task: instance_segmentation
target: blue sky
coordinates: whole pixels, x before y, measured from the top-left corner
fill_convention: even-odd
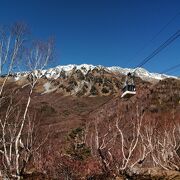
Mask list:
[[[56,37],[56,58],[51,66],[70,64],[80,64],[84,63],[97,65],[100,64],[106,66],[134,67],[138,64],[162,43],[178,30],[180,29],[180,15],[163,30],[152,42],[150,41],[159,31],[163,26],[167,24],[170,19],[180,12],[180,0],[90,0],[92,1],[84,0],[0,0],[0,23],[7,25],[17,21],[24,21],[31,27],[31,31],[34,36],[38,38],[46,38],[52,35]],[[150,71],[160,72],[176,64],[180,63],[180,37],[178,39],[147,63],[144,67]],[[169,73],[169,74],[178,75],[180,74],[180,69]]]

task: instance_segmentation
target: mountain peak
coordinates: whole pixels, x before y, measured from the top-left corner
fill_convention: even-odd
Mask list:
[[[46,70],[38,71],[39,70],[34,71],[34,75],[40,77],[45,77],[49,79],[56,79],[62,76],[60,75],[63,73],[67,76],[71,74],[74,71],[80,70],[83,75],[86,75],[87,73],[96,69],[97,70],[103,70],[110,73],[116,73],[116,75],[127,75],[128,72],[135,72],[135,76],[140,78],[145,81],[149,81],[150,82],[160,80],[167,78],[178,78],[174,76],[169,76],[164,74],[154,73],[152,73],[141,67],[133,69],[134,68],[124,68],[117,66],[107,67],[100,65],[84,64],[77,65],[75,64],[70,64],[68,65],[60,65],[53,68],[50,68]],[[20,72],[15,74],[17,80],[22,76],[24,76],[29,73],[27,72]]]
[[[48,93],[54,91],[59,92],[65,95],[86,96],[106,96],[116,94],[118,94],[124,83],[125,77],[129,72],[134,73],[136,78],[135,79],[137,86],[141,82],[149,83],[149,82],[153,83],[157,82],[166,78],[176,78],[178,77],[169,76],[161,74],[148,72],[145,68],[136,68],[136,69],[117,67],[119,66],[106,67],[101,65],[81,64],[82,65],[68,64],[70,65],[57,66],[53,68],[50,68],[46,70],[36,70],[32,72],[20,72],[12,75],[13,80],[17,81],[18,83],[22,83],[27,82],[30,74],[38,78],[39,84],[37,89],[41,89],[40,93]]]

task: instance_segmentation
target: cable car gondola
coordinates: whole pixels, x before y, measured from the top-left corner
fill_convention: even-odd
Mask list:
[[[134,73],[131,73],[129,72],[126,77],[126,79],[123,87],[122,92],[121,98],[129,98],[135,95],[136,93],[136,91],[134,81]]]

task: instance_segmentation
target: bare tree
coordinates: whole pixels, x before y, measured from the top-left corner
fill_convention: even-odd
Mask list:
[[[101,135],[100,131],[99,127],[100,128],[98,120],[98,118],[97,118],[94,123],[95,127],[95,137],[94,135],[95,140],[95,144],[96,148],[95,148],[97,152],[97,155],[99,158],[103,168],[103,170],[105,173],[109,173],[111,169],[110,167],[110,163],[111,163],[113,159],[111,151],[112,147],[113,149],[113,144],[114,146],[116,140],[117,134],[114,130],[113,132],[113,127],[109,124],[107,131],[105,134]]]
[[[9,75],[11,74],[15,64],[20,58],[22,55],[22,50],[27,37],[28,31],[27,25],[26,24],[17,22],[19,23],[14,23],[9,29],[7,28],[1,27],[0,32],[0,76],[1,74],[6,72],[6,76],[1,86],[0,87],[0,96],[2,95],[3,89],[5,84],[8,79]]]
[[[180,158],[177,153],[178,148],[179,150],[180,144],[180,138],[179,140],[180,134],[178,128],[179,127],[179,123],[175,125],[173,125],[171,121],[169,124],[165,124],[164,127],[161,127],[161,130],[158,130],[158,127],[155,121],[151,121],[145,125],[144,130],[141,134],[141,136],[143,140],[143,144],[145,148],[149,150],[149,153],[152,160],[154,166],[160,167],[166,170],[171,170],[176,169],[174,170],[179,170],[179,166]]]
[[[24,60],[29,64],[30,70],[28,74],[28,78],[29,82],[26,86],[28,86],[29,91],[26,100],[25,106],[22,108],[20,105],[20,99],[18,100],[16,96],[20,96],[20,94],[12,94],[11,96],[5,97],[6,101],[6,105],[0,107],[6,109],[4,114],[0,118],[1,132],[0,136],[1,147],[0,152],[1,156],[0,156],[3,163],[3,171],[6,176],[10,176],[19,179],[27,164],[31,158],[33,152],[37,151],[41,145],[39,145],[35,148],[33,145],[35,140],[34,133],[34,122],[29,114],[29,108],[31,101],[33,90],[40,76],[38,75],[37,70],[41,70],[46,66],[48,62],[52,57],[53,49],[53,45],[52,41],[42,42],[44,41],[39,41],[28,46],[27,50],[22,52],[25,54],[20,54],[21,49],[25,40],[24,37],[26,30],[25,26],[21,24],[17,24],[12,27],[11,32],[8,38],[6,40],[6,36],[2,36],[0,47],[0,52],[1,72],[3,72],[3,67],[5,67],[5,62],[7,67],[7,73],[5,77],[1,86],[0,93],[1,97],[3,94],[4,86],[8,80],[9,76],[13,69],[15,62],[19,60],[20,56],[23,56]],[[11,45],[12,35],[14,36],[14,41],[13,45]],[[27,132],[26,136],[23,132],[26,127]]]
[[[147,156],[149,152],[147,150],[145,146],[146,145],[142,146],[141,134],[141,130],[143,122],[144,116],[144,112],[137,106],[136,112],[135,116],[133,113],[131,120],[127,121],[118,113],[114,120],[110,118],[107,114],[100,113],[94,120],[94,132],[92,137],[94,137],[94,146],[91,145],[92,152],[97,152],[93,154],[95,154],[99,159],[101,163],[104,173],[111,173],[122,173],[126,172],[128,169],[132,169],[135,165],[141,161]],[[103,119],[103,125],[101,124]],[[127,128],[128,130],[129,133],[127,133]]]
[[[118,162],[116,166],[119,172],[124,171],[128,168],[129,169],[134,167],[136,163],[138,163],[144,154],[143,155],[139,154],[141,156],[137,156],[137,160],[133,157],[134,155],[140,147],[140,136],[142,124],[144,116],[144,112],[140,111],[138,106],[137,104],[136,109],[136,115],[135,119],[131,119],[130,121],[132,125],[132,129],[130,126],[131,133],[131,137],[127,138],[125,137],[125,133],[127,137],[127,133],[123,132],[123,128],[121,124],[121,128],[118,123],[122,121],[122,117],[120,116],[119,115],[116,121],[116,127],[120,136],[117,140],[118,141],[121,143],[121,147],[119,150],[122,155],[122,158],[119,164]]]
[[[19,176],[23,174],[27,165],[32,159],[34,155],[44,143],[46,140],[48,136],[40,140],[38,139],[38,135],[37,131],[39,126],[39,124],[37,121],[36,114],[30,116],[29,114],[27,115],[26,122],[24,125],[24,130],[21,134],[17,145],[17,138],[21,129],[22,125],[22,115],[24,110],[21,106],[19,100],[17,103],[13,103],[14,99],[13,96],[7,106],[5,118],[0,119],[0,125],[1,143],[0,150],[1,158],[3,166],[1,167],[5,175],[8,177],[18,178],[18,174],[19,172]]]

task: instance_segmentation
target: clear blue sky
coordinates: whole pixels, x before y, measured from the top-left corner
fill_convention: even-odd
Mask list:
[[[0,23],[5,25],[10,24],[15,21],[25,21],[31,28],[32,34],[41,38],[47,37],[50,35],[54,35],[56,39],[56,60],[52,66],[63,64],[80,64],[84,63],[97,65],[98,64],[109,66],[134,67],[153,51],[157,47],[180,28],[180,15],[176,17],[176,19],[166,27],[162,33],[150,43],[150,41],[168,21],[180,11],[180,0],[90,0],[0,0]],[[150,71],[161,72],[169,67],[180,63],[180,37],[176,41],[146,64],[144,67]],[[179,70],[169,74],[180,75],[180,68]],[[144,45],[147,47],[143,50],[141,50]]]

